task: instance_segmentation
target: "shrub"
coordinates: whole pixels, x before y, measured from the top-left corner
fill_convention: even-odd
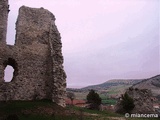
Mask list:
[[[135,106],[134,103],[134,101],[126,92],[123,96],[122,94],[122,99],[121,103],[123,108],[126,112],[130,113],[131,109],[132,111]]]
[[[98,92],[97,94],[94,90],[90,90],[89,94],[87,96],[87,103],[90,103],[89,108],[92,109],[99,109],[99,105],[101,104],[101,97],[100,99]]]

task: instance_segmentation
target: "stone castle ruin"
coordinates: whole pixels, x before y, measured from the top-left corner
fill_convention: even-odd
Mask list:
[[[19,9],[19,13],[18,18],[16,24],[16,38],[14,46],[6,44],[7,21],[8,17],[9,8],[8,7],[8,0],[0,0],[0,101],[13,100],[19,100],[50,99],[54,102],[61,106],[65,106],[65,100],[64,100],[66,92],[66,75],[63,68],[63,57],[61,51],[62,46],[60,34],[57,29],[55,22],[55,18],[53,14],[47,10],[42,8],[31,8],[23,6]],[[14,69],[13,78],[11,82],[5,82],[4,77],[4,71],[7,65],[11,65]]]

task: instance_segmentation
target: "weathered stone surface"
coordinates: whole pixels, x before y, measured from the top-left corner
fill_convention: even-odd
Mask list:
[[[7,28],[8,14],[9,11],[8,6],[8,0],[0,0],[0,40],[1,44],[5,44],[6,43],[5,39],[6,41],[6,34]]]
[[[130,88],[128,89],[127,89],[126,93],[134,100],[134,104],[135,106],[133,110],[132,109],[131,113],[137,113],[141,114],[154,113],[153,102],[153,100],[151,90],[145,89],[138,89]],[[121,104],[121,100],[119,100],[115,108],[116,113],[117,112],[124,113],[125,111],[122,106]]]
[[[62,44],[60,35],[55,24],[55,18],[53,14],[47,10],[42,8],[31,8],[23,6],[19,10],[19,15],[16,24],[16,42],[14,46],[6,45],[5,43],[2,47],[2,41],[6,41],[4,36],[0,43],[1,44],[0,49],[0,100],[22,100],[45,99],[52,99],[52,101],[57,103],[58,105],[65,106],[65,100],[64,100],[66,92],[66,76],[63,67],[63,57],[61,51]],[[14,69],[14,76],[11,82],[5,84],[4,77],[4,70],[7,65],[11,65]],[[0,21],[0,25],[5,23]],[[3,25],[6,26],[8,25]]]

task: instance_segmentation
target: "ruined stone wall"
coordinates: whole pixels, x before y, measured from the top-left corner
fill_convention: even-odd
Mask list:
[[[53,14],[47,10],[40,8],[31,8],[23,6],[19,10],[19,15],[16,24],[16,41],[14,46],[6,45],[0,47],[0,100],[22,100],[45,99],[52,99],[52,101],[62,106],[65,106],[65,102],[64,97],[65,99],[66,83],[66,77],[65,73],[63,69],[63,57],[61,51],[62,44],[60,35],[55,24],[55,18]],[[4,70],[7,65],[11,65],[14,69],[14,76],[11,82],[7,83],[4,82]]]
[[[0,43],[1,45],[6,43],[6,35],[7,27],[8,13],[9,12],[8,7],[8,0],[0,0]]]

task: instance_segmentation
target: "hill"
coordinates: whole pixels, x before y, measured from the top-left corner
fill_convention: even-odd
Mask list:
[[[82,88],[82,90],[88,90],[92,89],[97,90],[106,90],[112,87],[123,86],[131,86],[135,84],[140,82],[141,81],[143,80],[141,79],[112,79],[114,80],[109,80],[101,84],[89,86]]]
[[[143,80],[138,83],[134,84],[133,86],[134,88],[143,89],[150,89],[152,92],[154,96],[156,96],[160,95],[160,75],[156,75],[156,76],[146,79]]]
[[[89,90],[93,89],[96,90],[102,99],[107,99],[113,97],[113,98],[117,98],[122,94],[124,93],[126,89],[132,86],[132,85],[137,83],[141,81],[141,79],[125,79],[127,80],[121,79],[113,79],[115,80],[110,80],[105,82],[101,84],[89,86],[79,89],[67,88],[67,91],[70,92],[74,92],[75,95],[77,99],[86,99],[87,93],[88,95]]]
[[[120,97],[129,87],[136,87],[140,89],[151,89],[152,92],[154,96],[156,96],[160,101],[160,75],[159,75],[146,79],[117,79],[109,80],[101,84],[89,86],[79,89],[77,89],[67,88],[67,91],[74,92],[76,99],[86,99],[87,93],[88,95],[89,90],[93,89],[97,91],[97,92],[100,96],[102,99],[102,101],[108,99],[116,99]]]

